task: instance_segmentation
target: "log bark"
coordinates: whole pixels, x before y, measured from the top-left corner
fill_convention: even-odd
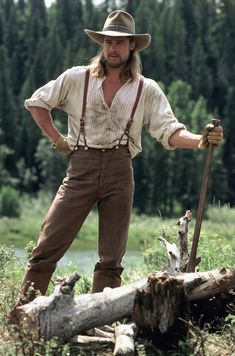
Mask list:
[[[16,313],[19,323],[23,323],[25,328],[26,324],[33,333],[32,337],[37,338],[42,337],[46,340],[56,336],[63,340],[67,340],[74,336],[79,334],[86,330],[107,324],[111,324],[116,321],[132,315],[133,306],[137,290],[141,290],[146,287],[149,279],[146,278],[138,282],[118,288],[112,289],[107,288],[101,293],[74,296],[73,291],[68,294],[63,293],[63,289],[67,291],[67,289],[56,286],[54,293],[48,297],[44,296],[38,297],[32,302],[17,308]],[[179,274],[173,278],[182,281],[187,297],[189,301],[198,300],[211,297],[217,294],[230,289],[235,288],[235,269],[222,268],[224,269],[205,272]],[[159,279],[164,274],[160,272],[153,275]]]
[[[102,293],[88,294],[74,296],[74,293],[66,294],[62,293],[60,286],[56,286],[53,294],[49,296],[40,296],[29,303],[17,308],[15,312],[18,319],[18,323],[24,323],[24,327],[29,326],[33,338],[43,337],[45,339],[49,339],[56,335],[63,340],[67,340],[74,336],[79,334],[89,329],[107,324],[111,324],[116,321],[131,315],[136,290],[146,285],[146,278],[140,281],[126,286],[113,289],[107,287]]]
[[[136,293],[133,310],[133,319],[144,336],[149,338],[157,345],[163,345],[167,342],[168,345],[176,342],[186,337],[188,330],[188,324],[190,313],[188,300],[185,292],[183,280],[164,274],[161,276],[157,277],[153,274],[150,278],[146,288]]]
[[[189,314],[188,305],[188,301],[186,297],[183,281],[165,274],[161,276],[157,277],[153,274],[149,279],[149,282],[143,290],[137,292],[134,302],[133,313],[133,317],[139,328],[145,327],[153,330],[158,329],[161,333],[165,333],[174,323],[179,316],[185,320],[188,319]]]
[[[182,274],[184,279],[184,284],[186,292],[188,296],[189,301],[194,301],[198,300],[207,299],[217,295],[221,293],[221,292],[225,292],[235,288],[235,269],[225,268],[221,268],[223,269],[203,272],[187,273]]]

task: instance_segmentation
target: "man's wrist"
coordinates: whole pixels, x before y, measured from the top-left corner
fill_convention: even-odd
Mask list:
[[[197,148],[200,150],[204,150],[206,147],[205,143],[204,142],[203,136],[201,136],[200,140],[199,140]]]
[[[62,136],[59,132],[58,134],[53,136],[54,137],[50,137],[51,145],[52,143],[53,148],[56,148],[56,144],[61,136]]]

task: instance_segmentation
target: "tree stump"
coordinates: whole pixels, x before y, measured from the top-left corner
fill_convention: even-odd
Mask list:
[[[189,311],[189,306],[188,299],[185,292],[183,281],[165,273],[160,276],[153,274],[149,275],[148,282],[145,288],[141,290],[137,290],[133,308],[133,319],[136,323],[137,326],[141,331],[142,336],[150,338],[155,345],[163,347],[166,343],[169,347],[169,343],[173,344],[186,337],[188,329]]]

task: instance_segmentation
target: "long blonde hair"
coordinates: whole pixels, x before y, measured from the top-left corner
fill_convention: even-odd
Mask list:
[[[139,72],[140,74],[142,70],[142,66],[139,54],[135,51],[131,51],[130,54],[129,58],[127,62],[120,75],[120,80],[124,83],[129,80],[131,81],[135,79],[137,76]],[[99,54],[93,58],[92,58],[90,62],[91,66],[91,73],[95,76],[99,78],[101,78],[106,75],[106,71],[104,55],[102,49]]]

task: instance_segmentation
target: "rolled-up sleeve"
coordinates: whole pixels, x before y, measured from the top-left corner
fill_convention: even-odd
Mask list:
[[[63,73],[55,80],[49,82],[40,88],[36,90],[30,98],[25,100],[24,104],[27,111],[30,106],[34,106],[44,108],[50,110],[57,107],[63,110],[65,107],[67,98],[73,84],[73,81],[70,72],[70,68]]]
[[[145,122],[145,127],[152,137],[153,137],[164,146],[165,149],[172,150],[176,148],[169,144],[169,139],[177,130],[182,129],[186,129],[185,125],[179,122],[176,117],[175,117],[168,101],[162,90],[160,88],[157,83],[151,80],[150,84],[149,93],[146,97],[147,114]]]

